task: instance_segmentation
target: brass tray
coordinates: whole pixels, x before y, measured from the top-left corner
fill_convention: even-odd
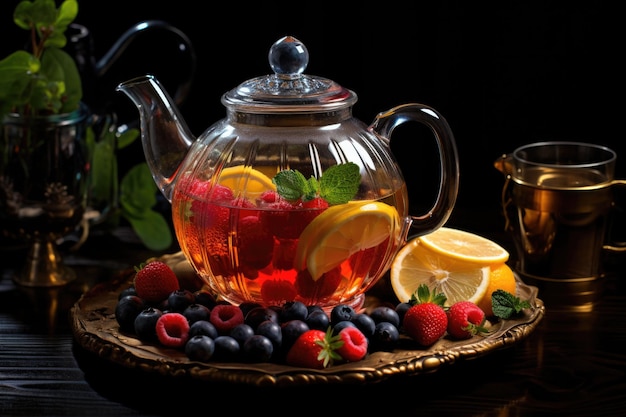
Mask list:
[[[183,351],[142,342],[131,334],[120,332],[114,313],[120,291],[131,285],[134,271],[121,271],[112,281],[98,285],[83,295],[70,310],[73,334],[78,344],[102,358],[125,367],[172,377],[189,377],[193,379],[216,382],[235,383],[258,386],[277,386],[325,383],[345,383],[358,384],[379,382],[396,376],[430,373],[461,360],[477,358],[496,350],[513,346],[531,334],[545,314],[544,302],[537,297],[538,288],[524,284],[518,279],[518,296],[529,300],[532,306],[519,318],[492,323],[491,330],[487,336],[478,336],[462,341],[454,341],[445,337],[427,349],[417,349],[411,339],[401,339],[398,348],[390,352],[374,352],[360,362],[337,365],[322,370],[318,370],[271,363],[247,363],[201,362],[189,360]],[[375,297],[368,295],[365,306],[371,306],[381,301]]]

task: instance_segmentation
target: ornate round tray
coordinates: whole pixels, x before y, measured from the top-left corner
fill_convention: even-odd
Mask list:
[[[515,345],[532,333],[545,314],[544,302],[537,297],[537,288],[525,284],[518,279],[518,297],[529,300],[531,307],[519,318],[492,323],[491,330],[486,336],[478,336],[462,341],[454,341],[445,337],[427,349],[417,349],[410,339],[401,339],[398,348],[390,352],[374,352],[359,362],[337,365],[321,370],[317,370],[272,363],[247,363],[201,362],[189,360],[183,351],[142,342],[133,335],[120,331],[114,313],[120,291],[131,285],[134,271],[123,271],[110,281],[95,287],[83,295],[71,309],[71,323],[75,339],[82,347],[104,359],[127,367],[173,377],[186,376],[194,379],[217,382],[237,383],[260,386],[275,386],[326,383],[373,383],[400,375],[410,375],[434,372],[444,366],[453,364],[458,361],[481,357],[493,351]],[[376,305],[381,300],[369,295],[366,300],[366,306]]]

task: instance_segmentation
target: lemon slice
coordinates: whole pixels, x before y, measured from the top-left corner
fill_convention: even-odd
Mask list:
[[[443,254],[433,251],[422,243],[420,238],[411,239],[397,254],[390,269],[390,281],[393,291],[400,302],[407,302],[421,284],[426,284],[432,292],[443,293],[447,299],[445,305],[449,306],[458,301],[467,300],[476,303],[482,299],[488,287],[490,278],[490,267],[474,262],[468,262]]]
[[[294,263],[295,268],[299,270],[308,269],[313,280],[317,280],[325,273],[338,266],[356,252],[376,246],[390,238],[396,238],[400,231],[400,220],[397,210],[392,206],[379,202],[352,202],[330,207],[308,224],[299,237]]]
[[[419,237],[423,245],[429,249],[444,256],[467,262],[475,262],[480,264],[487,265],[506,262],[509,258],[509,254],[507,250],[495,242],[479,235],[456,229],[446,227],[442,227],[429,234]]]
[[[242,192],[250,199],[256,198],[266,191],[271,190],[276,190],[276,187],[272,180],[262,172],[249,166],[239,165],[240,166],[227,167],[220,172],[219,183],[232,189],[235,193]]]

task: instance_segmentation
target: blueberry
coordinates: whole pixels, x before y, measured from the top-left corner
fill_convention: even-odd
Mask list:
[[[244,322],[249,325],[256,330],[257,326],[262,322],[267,320],[271,320],[277,323],[279,322],[279,313],[275,310],[270,308],[260,307],[255,307],[248,312],[245,317]]]
[[[352,327],[356,328],[357,327],[352,321],[346,320],[342,320],[344,321],[340,321],[333,326],[333,335],[337,335],[340,331],[347,327]]]
[[[289,349],[301,334],[302,334],[310,329],[306,322],[301,320],[291,320],[281,325],[282,333],[282,347],[281,347],[283,351],[288,351]],[[327,325],[324,330],[328,327]]]
[[[211,309],[217,304],[216,300],[213,294],[206,290],[198,290],[193,293],[194,297],[194,303],[203,305]]]
[[[374,334],[376,323],[372,317],[364,313],[358,313],[354,315],[351,321],[368,339]]]
[[[267,337],[271,341],[275,349],[278,350],[282,343],[282,331],[281,326],[277,323],[271,320],[266,320],[258,325],[255,334]]]
[[[242,323],[232,328],[228,336],[235,338],[242,347],[246,340],[255,334],[254,329],[248,324]]]
[[[244,318],[248,313],[248,312],[254,308],[258,307],[263,308],[263,307],[260,303],[249,301],[245,301],[240,304],[239,307],[242,311],[244,315]]]
[[[310,312],[305,320],[305,322],[309,327],[311,329],[326,331],[330,324],[330,320],[328,316],[325,311],[320,309],[321,310],[315,310]]]
[[[218,337],[218,332],[214,325],[207,320],[200,320],[195,322],[190,325],[189,334],[189,338],[198,335],[205,335],[210,337],[214,339]]]
[[[388,322],[392,324],[398,328],[400,324],[400,319],[398,313],[395,309],[388,306],[378,306],[371,311],[370,316],[376,323],[384,322]]]
[[[308,308],[303,302],[299,301],[287,301],[282,307],[279,318],[281,322],[286,322],[292,320],[303,320],[307,318],[308,312]]]
[[[402,325],[404,317],[406,313],[412,306],[413,305],[407,302],[401,302],[396,305],[395,309],[398,314],[400,323],[400,327]]]
[[[370,351],[392,351],[398,343],[399,339],[399,332],[397,327],[388,322],[381,322],[376,325],[374,333],[370,340]]]
[[[332,308],[330,315],[330,321],[332,326],[341,321],[350,321],[356,313],[353,307],[346,304],[339,304]]]
[[[178,289],[169,294],[167,300],[168,310],[176,312],[183,312],[187,307],[195,302],[194,294],[190,291],[185,289]]]
[[[237,340],[230,336],[225,335],[221,335],[214,339],[215,350],[213,355],[213,359],[219,361],[235,361],[239,360],[240,356],[240,352],[241,348]]]
[[[137,295],[136,290],[134,286],[129,286],[131,287],[126,288],[119,293],[118,297],[118,301],[122,298],[127,295]]]
[[[163,314],[161,310],[153,307],[145,307],[136,317],[134,321],[134,331],[138,338],[143,341],[154,341],[158,340],[156,332],[156,323],[159,317]]]
[[[319,305],[310,305],[306,307],[309,315],[310,314],[315,311],[324,311],[324,309]]]
[[[210,320],[210,309],[206,306],[201,304],[193,303],[188,306],[182,313],[187,319],[190,324],[192,324],[197,321],[202,320]]]
[[[121,330],[125,331],[134,332],[134,323],[137,316],[145,307],[144,301],[139,297],[135,295],[127,295],[118,300],[115,311],[115,317],[119,325]]]
[[[198,361],[205,362],[209,361],[213,356],[215,351],[215,343],[213,339],[208,336],[204,335],[197,335],[190,338],[185,345],[185,354],[189,359]]]
[[[243,345],[243,356],[246,361],[255,363],[262,362],[267,362],[271,359],[274,349],[273,342],[265,336],[257,334],[249,338]]]

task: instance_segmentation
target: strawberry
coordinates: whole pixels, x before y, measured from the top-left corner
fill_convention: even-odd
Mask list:
[[[460,301],[453,304],[447,311],[448,321],[447,331],[450,336],[456,339],[467,339],[477,334],[488,332],[488,330],[483,326],[485,322],[485,312],[474,303],[469,301]]]
[[[335,360],[341,360],[342,358],[336,351],[343,343],[340,336],[332,334],[332,330],[330,327],[326,332],[319,330],[312,329],[306,331],[299,336],[288,351],[285,360],[288,365],[318,369],[322,369],[331,366]]]
[[[349,326],[342,329],[339,333],[339,335],[343,343],[336,351],[342,358],[344,361],[351,362],[355,362],[363,359],[366,355],[368,351],[368,340],[364,334],[358,328]]]
[[[134,280],[134,285],[138,296],[147,302],[156,303],[163,301],[174,291],[180,288],[179,280],[169,265],[160,261],[152,261],[137,268]]]
[[[422,284],[410,300],[411,306],[406,312],[403,321],[403,326],[406,333],[421,345],[427,347],[432,345],[440,339],[445,334],[448,324],[448,317],[443,305],[446,299],[445,295],[441,293],[437,294],[431,293],[427,285]]]

